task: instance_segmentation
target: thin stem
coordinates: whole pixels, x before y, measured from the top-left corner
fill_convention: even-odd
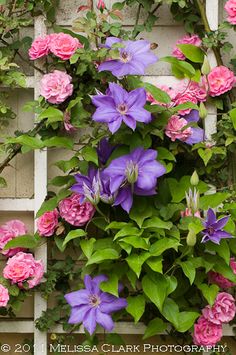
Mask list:
[[[156,6],[155,6],[153,10],[148,12],[148,15],[144,22],[144,24],[146,23],[150,15],[153,15],[158,9],[161,5],[161,3],[160,3]],[[138,23],[139,18],[140,14],[141,6],[142,6],[140,3],[137,14],[136,19],[135,25],[139,24]],[[134,34],[136,35],[132,37],[136,38],[139,35],[141,31],[138,31]]]

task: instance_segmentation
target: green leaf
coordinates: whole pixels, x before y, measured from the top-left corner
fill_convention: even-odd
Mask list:
[[[114,237],[114,241],[115,240],[121,237],[128,236],[133,236],[131,235],[139,236],[142,234],[142,230],[141,232],[137,227],[135,227],[129,224],[127,225],[125,225],[119,232],[118,231]]]
[[[162,58],[161,57],[160,61],[164,61],[169,63],[173,65],[177,70],[185,76],[191,78],[195,76],[195,70],[193,66],[191,64],[184,61],[177,60],[176,58],[169,56],[166,57]]]
[[[155,274],[153,275],[145,275],[142,280],[142,284],[143,290],[144,292],[147,296],[157,307],[161,312],[165,300],[167,296],[168,284],[168,283],[165,277],[161,274]]]
[[[185,275],[189,280],[191,285],[192,285],[196,275],[196,271],[195,267],[191,261],[187,261],[183,262],[180,262],[178,263],[181,267]]]
[[[63,121],[63,112],[58,109],[57,109],[53,107],[50,107],[45,110],[38,116],[38,120],[42,120],[46,118],[48,118],[47,122],[50,123],[61,121]]]
[[[171,222],[167,222],[162,220],[158,217],[155,216],[149,219],[145,220],[142,227],[145,229],[149,228],[164,229],[170,230],[172,228],[172,224]]]
[[[217,193],[206,195],[200,197],[200,209],[206,210],[209,208],[215,208],[217,207],[230,196],[230,194],[226,192],[217,192]]]
[[[0,177],[0,188],[4,188],[7,187],[7,183],[5,179],[2,177]]]
[[[80,246],[84,254],[87,258],[88,259],[90,258],[93,252],[93,248],[94,244],[96,241],[96,239],[95,238],[92,238],[88,239],[84,239],[80,241]]]
[[[228,265],[230,261],[230,249],[228,243],[224,238],[222,241],[221,239],[220,245],[214,244],[216,243],[208,242],[207,244],[207,248],[208,250],[216,252],[219,256],[223,258]]]
[[[215,264],[214,267],[214,271],[215,271],[220,274],[221,274],[226,278],[230,280],[231,282],[236,283],[236,275],[232,270],[230,266],[225,263],[224,263],[223,259],[219,258],[221,260]]]
[[[159,273],[163,273],[163,266],[162,264],[163,258],[160,256],[156,257],[150,257],[146,262],[147,265],[154,271]]]
[[[149,322],[144,334],[143,338],[144,340],[153,336],[163,333],[165,330],[167,325],[163,321],[163,320],[157,317],[158,318],[155,318]]]
[[[98,166],[98,158],[96,149],[90,146],[86,146],[82,151],[82,155],[85,160],[89,162],[93,162],[94,163]]]
[[[19,136],[15,138],[11,138],[6,141],[9,143],[18,143],[22,145],[25,145],[31,148],[32,149],[40,149],[44,147],[44,145],[42,141],[38,138],[29,136],[25,134],[20,136]]]
[[[147,92],[149,92],[154,98],[156,100],[159,102],[167,104],[171,102],[171,98],[170,97],[167,93],[154,85],[153,85],[149,83],[143,83],[143,86]]]
[[[72,138],[70,138],[54,136],[55,137],[52,137],[43,141],[43,145],[46,147],[58,147],[63,148],[72,149],[74,144]]]
[[[127,312],[133,316],[135,323],[136,323],[139,321],[143,314],[145,310],[145,298],[143,295],[140,295],[136,296],[129,296],[127,299],[128,305],[126,308]]]
[[[51,198],[48,200],[44,201],[36,215],[36,218],[38,218],[45,213],[45,212],[54,210],[57,206],[57,198],[56,196],[52,198]]]
[[[137,203],[134,203],[129,215],[129,217],[137,223],[140,228],[141,228],[144,220],[152,215],[152,207],[146,198],[139,198],[138,200],[137,198]]]
[[[16,297],[18,296],[20,291],[19,287],[15,285],[11,285],[8,289],[9,292],[11,296]]]
[[[215,299],[219,291],[219,287],[218,286],[213,284],[214,285],[209,285],[202,283],[204,284],[199,285],[198,287],[201,291],[204,297],[207,301],[210,306],[213,306]]]
[[[4,246],[3,250],[7,250],[11,248],[21,247],[24,248],[31,249],[36,248],[39,244],[39,239],[37,239],[33,236],[27,235],[21,235],[23,236],[18,236],[18,237],[11,240]]]
[[[179,308],[175,301],[169,298],[166,298],[164,304],[163,303],[163,308],[161,311],[162,315],[171,323],[177,328],[179,324],[179,316],[178,318],[179,312]]]
[[[65,247],[68,242],[76,238],[80,238],[85,236],[88,234],[82,229],[75,229],[77,230],[72,230],[68,233],[63,242],[62,246]]]
[[[234,129],[236,130],[236,108],[233,108],[233,109],[229,111],[229,113],[231,120],[233,124]]]
[[[55,163],[56,166],[65,173],[66,172],[69,170],[73,169],[74,168],[78,167],[80,160],[76,157],[72,157],[71,159],[67,161],[65,160],[61,160]]]
[[[157,256],[162,255],[163,252],[169,249],[174,249],[177,251],[180,244],[178,240],[171,238],[163,238],[159,240],[152,244],[149,250],[151,255],[153,256]]]
[[[63,253],[65,249],[65,246],[63,246],[64,239],[63,238],[59,236],[55,236],[54,239],[56,245],[59,250]]]
[[[119,258],[119,254],[116,249],[106,248],[108,249],[99,250],[95,251],[90,258],[86,265],[87,266],[93,264],[98,264],[104,261],[105,260],[114,260]]]
[[[176,330],[180,332],[184,333],[190,329],[193,325],[195,321],[199,316],[199,313],[195,312],[190,312],[184,311],[186,312],[180,312],[178,315],[178,327],[176,327]]]
[[[198,151],[199,156],[201,157],[203,161],[205,166],[209,165],[208,164],[208,163],[212,157],[213,153],[211,149],[210,148],[202,149],[204,148],[199,148]]]
[[[176,161],[175,156],[167,149],[163,147],[159,147],[157,148],[158,156],[158,160],[163,160]]]
[[[144,238],[137,236],[129,236],[131,237],[126,237],[122,239],[119,240],[119,242],[125,242],[125,243],[130,245],[134,247],[134,248],[138,248],[146,250],[148,250],[148,246],[149,246],[147,242]]]
[[[150,254],[147,252],[143,252],[140,254],[133,254],[127,257],[126,260],[126,261],[131,269],[134,271],[137,276],[138,277],[139,277],[142,269],[142,266],[146,260],[150,257]]]
[[[118,285],[119,281],[118,276],[114,273],[112,273],[109,277],[108,281],[102,282],[99,287],[103,292],[106,292],[111,294],[117,297],[119,296],[118,293]]]
[[[204,52],[198,47],[194,45],[190,44],[178,44],[177,46],[185,56],[188,59],[195,63],[203,63],[204,59]]]

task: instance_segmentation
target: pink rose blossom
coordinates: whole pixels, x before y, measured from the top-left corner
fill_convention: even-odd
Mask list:
[[[19,236],[25,235],[27,231],[25,224],[19,220],[12,220],[5,223],[5,224],[0,227],[0,250],[2,254],[8,256],[6,257],[10,257],[14,255],[20,251],[25,250],[22,248],[11,248],[7,250],[3,250],[6,244],[11,240]]]
[[[63,60],[67,60],[71,58],[78,48],[83,48],[83,46],[77,38],[71,36],[71,35],[63,33],[58,33],[52,35],[51,34],[49,47],[51,52],[56,56],[62,59]]]
[[[229,323],[233,318],[234,320],[236,310],[235,301],[234,297],[231,294],[224,292],[218,294],[212,307],[209,305],[205,307],[202,311],[203,316],[210,322],[219,325],[223,323]]]
[[[236,0],[228,0],[225,5],[225,7],[224,7],[228,15],[227,19],[229,23],[234,24],[232,25],[236,25]]]
[[[200,47],[202,43],[202,42],[198,35],[186,35],[180,39],[176,42],[176,45],[181,44],[189,44],[194,45],[198,47]],[[175,46],[172,52],[172,55],[178,59],[181,60],[185,60],[186,57],[185,56],[180,49],[176,46]]]
[[[205,317],[201,316],[195,324],[194,326],[194,330],[193,341],[195,345],[202,346],[213,346],[218,342],[221,340],[223,333],[222,329],[222,325],[219,325],[209,322]]]
[[[93,205],[89,202],[85,202],[81,203],[81,196],[78,194],[74,194],[69,197],[63,200],[59,203],[59,209],[61,217],[66,220],[66,221],[72,225],[77,226],[82,226],[86,224],[93,216],[95,212],[95,209]]]
[[[23,287],[23,282],[28,282],[29,288],[32,288],[39,284],[42,278],[44,273],[44,269],[43,264],[41,260],[35,260],[32,254],[22,252],[18,252],[17,254],[12,257],[8,259],[7,263],[3,271],[4,278],[9,279],[14,284],[18,284],[19,287]]]
[[[49,211],[44,213],[43,215],[38,218],[37,223],[37,227],[38,231],[41,236],[47,236],[45,237],[51,236],[53,235],[58,224],[58,220],[59,214],[56,208],[52,211]]]
[[[226,278],[222,275],[213,271],[210,271],[208,274],[208,278],[209,282],[218,285],[220,288],[225,289],[230,288],[235,286],[236,284],[232,282]],[[234,274],[236,274],[236,262],[234,258],[231,258],[230,262],[230,266]]]
[[[236,81],[233,71],[224,66],[219,66],[212,69],[208,76],[209,90],[209,95],[213,97],[218,96],[219,96],[232,89]]]
[[[9,300],[9,293],[7,288],[5,288],[1,283],[0,285],[0,307],[6,307]]]
[[[53,104],[59,104],[65,101],[68,97],[72,95],[73,91],[73,86],[71,83],[72,79],[71,76],[66,73],[62,71],[56,70],[52,71],[54,72],[44,75],[41,81],[41,85],[40,94],[49,102]]]
[[[165,134],[173,141],[175,141],[177,139],[184,141],[188,139],[191,136],[192,132],[191,127],[189,127],[183,130],[183,126],[184,127],[189,123],[183,118],[178,117],[180,116],[174,115],[169,119],[169,120],[167,125],[165,129]]]
[[[49,36],[44,36],[46,37],[39,37],[34,40],[29,51],[29,56],[31,60],[34,60],[42,57],[49,54],[49,44],[50,40]]]

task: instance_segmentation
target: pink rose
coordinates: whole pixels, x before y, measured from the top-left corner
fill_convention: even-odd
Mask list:
[[[7,288],[5,288],[1,283],[0,285],[0,307],[6,307],[9,300],[9,293]]]
[[[45,237],[51,236],[53,235],[56,228],[58,224],[58,220],[59,214],[56,208],[52,211],[49,211],[44,213],[43,215],[38,218],[37,223],[37,227],[38,231],[41,236],[47,236]]]
[[[34,40],[29,51],[29,56],[31,60],[34,60],[42,57],[49,54],[49,46],[50,40],[49,36],[45,36],[47,37],[39,37]]]
[[[209,305],[205,307],[202,311],[203,316],[210,322],[219,325],[223,323],[229,323],[235,316],[236,309],[234,297],[231,294],[224,292],[218,294],[212,307]]]
[[[209,95],[213,97],[218,96],[219,96],[232,89],[236,80],[234,74],[231,70],[224,66],[219,66],[212,69],[208,76],[209,90]]]
[[[176,42],[176,45],[181,44],[189,44],[194,45],[198,47],[200,47],[202,43],[201,39],[197,36],[199,35],[195,35],[189,36],[191,35],[186,35],[180,39]],[[180,60],[185,60],[186,57],[185,56],[180,49],[177,46],[173,48],[172,54],[173,56]]]
[[[222,325],[218,325],[210,322],[204,317],[202,315],[195,324],[194,326],[194,330],[193,341],[195,345],[202,346],[213,346],[218,342],[221,340],[223,334],[222,329]]]
[[[20,251],[25,250],[22,248],[11,248],[7,250],[3,250],[3,249],[8,242],[18,236],[26,235],[27,231],[25,224],[19,220],[12,220],[5,223],[5,224],[0,227],[0,252],[8,257],[10,257],[14,255]]]
[[[53,104],[59,104],[63,102],[67,99],[67,97],[71,96],[73,92],[73,86],[71,83],[72,79],[71,76],[66,73],[62,71],[56,70],[52,71],[54,72],[44,75],[41,81],[41,85],[40,94],[49,102]]]
[[[227,19],[229,23],[233,24],[234,26],[236,23],[236,0],[228,0],[225,5],[225,7],[224,7],[228,15]]]
[[[235,286],[236,284],[227,279],[222,275],[213,271],[210,271],[208,274],[208,278],[209,282],[215,284],[224,289],[230,288]],[[234,274],[236,274],[236,262],[234,258],[231,258],[230,262],[230,266]]]
[[[169,119],[169,120],[167,125],[165,129],[165,134],[173,141],[175,141],[177,139],[184,141],[190,137],[192,133],[192,131],[191,127],[189,127],[183,130],[183,126],[184,127],[189,123],[183,118],[178,117],[180,116],[174,115]]]
[[[78,194],[74,194],[69,197],[63,200],[59,203],[59,209],[61,217],[66,220],[66,221],[72,225],[77,226],[82,226],[86,224],[93,216],[95,212],[95,209],[93,205],[89,202],[85,202],[81,203],[81,196]]]
[[[18,284],[19,287],[23,287],[23,282],[28,282],[29,288],[32,288],[40,283],[44,273],[44,268],[41,260],[35,260],[32,254],[20,252],[8,259],[7,263],[3,271],[4,278],[9,279],[14,284]]]
[[[62,59],[63,60],[67,60],[71,58],[78,48],[83,48],[83,46],[77,38],[75,38],[68,34],[62,33],[59,33],[51,35],[49,47],[51,52],[56,56]]]

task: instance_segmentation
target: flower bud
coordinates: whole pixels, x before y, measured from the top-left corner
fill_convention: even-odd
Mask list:
[[[201,71],[203,75],[208,75],[210,73],[211,69],[209,62],[207,58],[207,55],[206,57],[205,55],[203,64],[201,70]]]
[[[193,230],[189,230],[189,232],[187,236],[186,241],[187,245],[192,247],[195,246],[196,242],[196,234]]]
[[[134,184],[137,181],[138,177],[138,166],[131,161],[132,162],[129,162],[126,168],[126,174],[127,180],[130,184]]]
[[[57,335],[54,333],[52,333],[50,337],[51,340],[56,340],[57,339]]]
[[[97,5],[97,9],[102,10],[106,9],[105,8],[105,2],[102,0],[98,0]]]
[[[200,105],[199,116],[201,119],[205,119],[206,117],[208,112],[203,102],[201,102]]]
[[[194,171],[190,179],[190,182],[192,186],[197,186],[199,182],[199,178],[197,173],[198,172]]]

